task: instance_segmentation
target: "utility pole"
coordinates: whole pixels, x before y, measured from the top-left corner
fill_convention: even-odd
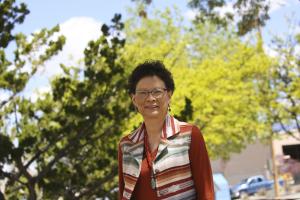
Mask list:
[[[279,191],[278,180],[278,176],[276,160],[275,155],[275,146],[273,140],[273,134],[272,132],[270,139],[271,145],[272,161],[272,171],[274,172],[272,172],[274,183],[274,192],[275,198],[279,196]]]
[[[272,162],[272,174],[274,182],[274,194],[276,199],[279,195],[278,177],[277,167],[276,162],[275,153],[275,149],[273,139],[274,133],[272,130],[272,126],[270,129],[270,142],[271,146]],[[256,47],[258,52],[264,52],[263,45],[263,41],[261,28],[258,22],[259,20],[259,18],[257,16],[255,27],[256,25],[257,33],[257,47]]]

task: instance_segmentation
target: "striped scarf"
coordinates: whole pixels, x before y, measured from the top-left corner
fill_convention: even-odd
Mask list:
[[[187,199],[196,199],[196,192],[194,187],[194,183],[191,172],[189,156],[189,150],[191,139],[192,125],[176,120],[174,117],[167,115],[163,127],[161,135],[161,141],[159,145],[157,154],[154,160],[153,168],[155,179],[157,195],[158,199],[170,199],[174,200],[176,199],[180,200]],[[140,174],[144,150],[144,140],[145,126],[144,123],[142,125],[128,136],[122,139],[121,144],[121,148],[123,155],[122,168],[123,166],[123,174],[125,186],[124,185],[123,199],[130,199],[136,183]]]

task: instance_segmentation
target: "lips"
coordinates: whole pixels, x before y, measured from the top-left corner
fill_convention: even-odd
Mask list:
[[[160,107],[156,105],[148,105],[150,106],[145,106],[146,109],[155,109]]]

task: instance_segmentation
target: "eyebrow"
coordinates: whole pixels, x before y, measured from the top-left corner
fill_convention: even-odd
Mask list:
[[[164,89],[164,87],[155,87],[153,88],[147,89],[145,88],[141,88],[135,90],[137,91],[149,91],[155,89]]]

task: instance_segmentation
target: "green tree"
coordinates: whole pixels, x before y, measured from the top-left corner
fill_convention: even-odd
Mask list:
[[[24,3],[22,3],[18,5],[15,3],[15,0],[4,0],[4,1],[0,3],[0,31],[1,29],[0,36],[0,47],[2,48],[6,48],[11,41],[15,38],[13,34],[12,33],[12,29],[13,31],[15,25],[23,23],[24,20],[26,15],[29,14],[29,11]]]
[[[278,55],[274,60],[270,69],[262,81],[260,85],[261,98],[259,99],[264,110],[263,118],[270,127],[270,132],[272,137],[277,137],[276,132],[280,131],[285,133],[298,140],[300,140],[300,95],[299,91],[300,83],[300,70],[299,66],[300,62],[299,48],[300,44],[300,39],[299,35],[289,35],[284,39],[280,37],[275,37],[273,44],[274,46],[274,50]]]
[[[60,36],[53,39],[53,34],[59,31],[59,27],[57,26],[50,30],[43,29],[31,35],[30,39],[21,33],[13,34],[13,30],[16,25],[22,23],[25,17],[29,12],[24,3],[16,4],[14,0],[6,0],[0,2],[0,10],[1,14],[0,27],[0,92],[1,96],[0,103],[0,179],[6,182],[8,187],[15,184],[22,185],[22,189],[27,189],[31,199],[35,198],[36,194],[29,180],[28,167],[23,163],[26,159],[27,149],[22,145],[26,144],[30,146],[33,142],[28,138],[24,138],[22,134],[21,121],[20,115],[22,110],[26,109],[26,101],[22,98],[21,94],[30,78],[35,74],[38,68],[46,61],[61,50],[64,43],[64,37]],[[13,53],[7,54],[7,47],[13,43],[16,47]],[[18,199],[21,197],[15,192],[11,192],[11,199]],[[7,58],[12,56],[12,60]]]
[[[254,141],[265,131],[265,127],[259,118],[259,113],[261,109],[258,101],[259,95],[257,91],[257,82],[268,70],[271,63],[269,59],[265,54],[258,51],[256,46],[240,41],[239,36],[232,31],[221,29],[212,24],[196,24],[190,37],[190,59],[193,65],[186,73],[177,72],[185,75],[178,85],[182,88],[178,96],[174,96],[174,101],[179,103],[180,107],[183,107],[184,102],[181,96],[183,95],[192,100],[193,111],[193,122],[199,125],[204,133],[208,146],[212,158],[216,158],[229,159],[231,152],[240,152],[245,146],[245,145]]]
[[[221,29],[216,25],[209,23],[201,24],[197,23],[188,29],[182,26],[181,20],[176,11],[167,10],[166,12],[158,12],[152,16],[149,12],[147,18],[137,18],[138,11],[126,28],[127,42],[124,55],[125,63],[134,63],[127,66],[135,66],[140,60],[149,59],[161,59],[172,72],[175,79],[176,89],[171,102],[171,113],[183,120],[187,120],[201,127],[208,144],[208,148],[212,158],[221,158],[228,159],[231,153],[241,151],[247,143],[252,142],[265,132],[264,123],[258,118],[261,108],[258,99],[257,82],[268,70],[271,63],[269,59],[263,52],[259,52],[256,46],[249,43],[241,42],[238,35],[228,29]],[[132,122],[128,132],[141,121],[140,115],[132,116]]]
[[[238,17],[236,22],[238,34],[242,36],[255,29],[265,26],[266,21],[270,19],[269,11],[270,9],[271,1],[263,0],[237,0],[233,1],[219,0],[190,0],[186,2],[188,6],[196,11],[197,11],[195,22],[200,23],[204,23],[208,21],[214,24],[225,27],[229,24],[234,23],[234,14],[236,13]],[[145,5],[146,6],[140,6],[140,16],[147,16],[147,6],[154,2],[151,0],[131,0],[134,2]],[[220,15],[220,9],[228,7],[227,6],[231,7],[233,11],[228,11]],[[230,8],[226,10],[231,10]]]
[[[121,36],[116,35],[124,26],[120,19],[121,15],[115,15],[112,26],[102,25],[102,35],[96,40],[90,42],[84,52],[85,57],[84,60],[85,66],[83,70],[73,67],[61,66],[64,70],[64,75],[55,79],[52,84],[52,94],[48,94],[46,98],[38,101],[39,109],[44,114],[38,119],[38,123],[42,128],[37,135],[39,142],[37,147],[43,153],[36,158],[38,171],[44,172],[40,177],[38,184],[43,190],[43,198],[52,199],[62,197],[65,199],[86,199],[103,198],[116,199],[117,192],[115,189],[117,186],[117,158],[118,142],[122,133],[122,129],[130,112],[129,105],[129,100],[125,89],[127,77],[124,71],[124,66],[120,59],[125,41]],[[46,142],[42,138],[47,138]],[[43,147],[47,148],[43,152]]]
[[[225,26],[233,21],[234,17],[234,13],[238,14],[239,17],[237,22],[238,34],[240,35],[244,35],[249,32],[259,27],[263,27],[268,19],[270,18],[269,13],[270,5],[271,1],[261,0],[237,0],[229,3],[224,0],[193,0],[188,3],[190,7],[195,9],[199,11],[196,17],[196,21],[203,23],[208,20],[212,21],[212,23],[221,25]],[[219,12],[219,9],[226,6],[232,6],[233,12],[226,12],[222,17]]]
[[[4,142],[1,146],[1,156],[3,165],[10,165],[11,170],[4,170],[2,165],[1,177],[8,180],[5,191],[9,199],[18,199],[22,196],[32,199],[42,198],[47,199],[56,199],[60,197],[67,199],[89,199],[99,197],[116,199],[117,173],[117,144],[122,132],[122,128],[130,111],[127,93],[125,89],[127,77],[124,73],[124,67],[119,58],[125,42],[120,33],[124,26],[119,15],[115,15],[112,26],[103,25],[98,39],[90,42],[84,52],[85,69],[81,69],[75,66],[66,66],[61,64],[64,74],[55,78],[51,84],[52,88],[50,93],[46,93],[35,102],[19,97],[4,110],[3,117],[7,117],[11,113],[17,113],[10,129],[6,128],[2,137]],[[55,48],[48,44],[51,51]],[[9,126],[5,122],[2,126]],[[17,141],[16,145],[13,141]]]
[[[259,94],[259,98],[257,99],[260,105],[259,119],[264,124],[266,132],[260,136],[260,140],[272,146],[272,165],[274,182],[278,183],[278,175],[274,149],[274,145],[273,140],[282,137],[282,132],[300,141],[299,128],[300,119],[299,121],[300,114],[299,105],[300,101],[299,88],[300,84],[299,58],[299,53],[296,48],[299,48],[299,36],[289,35],[286,40],[279,37],[275,37],[274,44],[277,55],[273,60],[268,70],[257,83],[257,90]],[[276,183],[274,192],[276,197],[279,195],[279,187]]]

